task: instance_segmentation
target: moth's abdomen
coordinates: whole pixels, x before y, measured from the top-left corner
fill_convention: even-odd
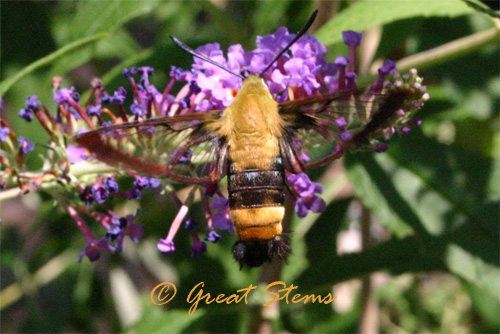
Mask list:
[[[284,202],[284,188],[285,184],[284,171],[280,158],[276,158],[274,164],[268,169],[251,168],[240,171],[230,162],[228,177],[228,185],[230,205],[230,214],[239,240],[234,244],[233,253],[236,260],[240,262],[241,267],[245,264],[251,267],[259,266],[276,258],[285,260],[291,250],[287,242],[282,236],[282,221],[285,213]]]
[[[282,229],[281,222],[284,216],[284,188],[285,184],[284,171],[280,160],[276,162],[271,169],[247,169],[242,172],[236,172],[230,165],[228,179],[228,186],[231,218],[234,224],[236,233],[241,240],[248,240],[253,239],[264,240],[268,240],[282,233]]]

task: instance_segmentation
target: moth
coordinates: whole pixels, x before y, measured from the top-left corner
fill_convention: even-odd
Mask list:
[[[287,185],[286,173],[297,174],[328,163],[342,156],[345,151],[366,143],[372,132],[379,130],[416,92],[410,88],[395,88],[373,101],[356,101],[368,105],[373,109],[365,126],[355,132],[350,139],[339,140],[339,129],[335,119],[344,114],[349,114],[348,108],[354,99],[337,92],[292,99],[281,103],[276,102],[262,77],[308,29],[316,16],[316,11],[296,36],[269,64],[260,74],[243,75],[230,70],[191,49],[172,36],[175,43],[191,54],[242,78],[243,82],[232,103],[224,109],[162,117],[117,124],[80,134],[75,138],[77,144],[88,149],[98,159],[106,163],[149,176],[164,177],[174,181],[190,184],[218,183],[222,178],[227,177],[231,220],[238,239],[233,248],[233,254],[236,260],[251,267],[259,266],[274,259],[285,259],[292,250],[283,234],[282,222],[285,212],[284,202]]]

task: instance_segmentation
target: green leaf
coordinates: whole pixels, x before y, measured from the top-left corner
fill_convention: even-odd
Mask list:
[[[44,66],[48,65],[53,62],[62,57],[81,48],[91,45],[100,40],[110,36],[106,33],[100,33],[90,36],[86,37],[69,44],[50,54],[49,55],[38,60],[26,67],[15,75],[4,80],[0,85],[0,96],[3,96],[13,85],[24,77]]]
[[[164,310],[159,306],[155,306],[146,311],[142,319],[126,331],[128,333],[181,333],[189,326],[202,317],[205,313],[203,309],[197,309],[190,317],[187,310],[180,311],[176,310]]]
[[[425,1],[415,0],[393,1],[373,1],[365,0],[357,2],[341,12],[332,20],[325,24],[315,35],[321,42],[328,46],[336,43],[342,40],[341,32],[347,30],[362,31],[372,27],[387,24],[399,20],[415,17],[437,17],[441,16],[452,17],[473,13],[476,12],[460,0],[446,1]]]
[[[469,223],[451,234],[450,242],[447,247],[445,255],[445,260],[449,270],[469,282],[485,290],[498,301],[500,301],[500,282],[498,279],[500,276],[500,232],[500,214],[499,216],[500,206],[498,202],[493,202],[479,209],[471,218]]]
[[[370,154],[365,155],[359,154],[354,157],[349,157],[346,161],[348,168],[347,172],[351,181],[355,186],[355,190],[356,194],[371,211],[376,215],[380,222],[399,238],[409,235],[414,230],[418,230],[425,234],[425,229],[417,215],[413,211],[394,186],[390,177],[390,173],[386,172],[378,165]]]
[[[68,28],[70,31],[68,38],[69,41],[84,36],[101,32],[107,32],[111,33],[125,23],[136,17],[150,13],[159,5],[159,0],[137,1],[130,1],[114,0],[112,1],[82,1],[77,3],[76,14],[69,24]]]
[[[457,147],[440,144],[417,133],[414,133],[394,142],[389,153],[375,156],[368,154],[358,154],[347,159],[348,173],[355,186],[355,192],[379,219],[381,223],[398,236],[400,232],[399,226],[385,219],[394,219],[414,228],[418,236],[414,251],[419,253],[426,252],[431,257],[442,260],[449,270],[460,277],[492,294],[496,299],[500,300],[498,277],[500,273],[499,247],[499,202],[493,202],[496,196],[490,197],[489,187],[491,180],[496,178],[494,163],[490,160]]]

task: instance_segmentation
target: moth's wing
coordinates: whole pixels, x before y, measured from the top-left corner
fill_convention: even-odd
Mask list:
[[[383,94],[365,94],[362,99],[359,94],[354,94],[349,97],[336,95],[313,96],[280,104],[280,114],[287,125],[280,141],[281,154],[285,168],[289,171],[296,173],[322,165],[341,157],[346,149],[362,145],[368,142],[371,135],[375,132],[382,130],[390,121],[398,117],[398,110],[410,110],[415,107],[413,103],[422,97],[422,91],[416,87],[397,86],[388,90]]]
[[[367,118],[367,110],[373,106],[374,102],[361,101],[354,96],[347,98],[339,95],[329,94],[331,95],[313,96],[282,103],[279,105],[280,115],[285,122],[286,126],[280,141],[281,156],[286,170],[294,173],[298,173],[327,163],[338,158],[342,155],[342,144],[345,139],[341,136],[345,129],[335,121],[343,117],[349,125],[351,129],[356,127],[356,120]]]
[[[208,182],[215,182],[222,178],[226,172],[227,147],[224,138],[218,136],[211,131],[210,125],[218,121],[222,114],[220,110],[204,112],[118,124],[113,125],[77,135],[74,139],[78,145],[87,149],[98,159],[110,165],[115,166],[147,176],[166,177],[172,180],[185,183],[198,184]]]

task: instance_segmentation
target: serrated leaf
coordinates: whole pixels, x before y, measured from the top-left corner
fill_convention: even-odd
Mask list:
[[[473,13],[476,12],[460,0],[434,1],[408,0],[400,1],[375,1],[366,0],[356,2],[341,12],[325,25],[314,35],[327,46],[334,44],[342,40],[341,32],[347,30],[363,31],[369,28],[390,23],[399,20],[422,16],[425,17],[437,17],[441,16],[452,17]]]

